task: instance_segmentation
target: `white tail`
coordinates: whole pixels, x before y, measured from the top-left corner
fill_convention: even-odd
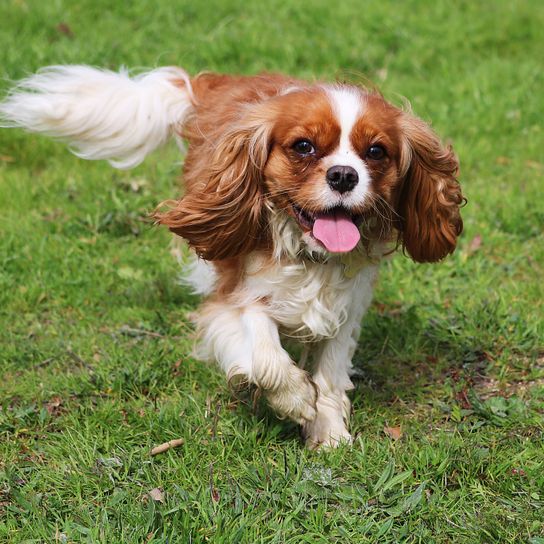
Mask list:
[[[140,164],[148,154],[163,144],[174,134],[179,131],[192,106],[192,92],[189,77],[183,69],[172,67],[160,68],[132,77],[125,70],[119,73],[78,65],[47,67],[17,84],[0,105],[0,127],[20,127],[66,141],[76,155],[85,159],[107,159],[115,168],[128,169]]]

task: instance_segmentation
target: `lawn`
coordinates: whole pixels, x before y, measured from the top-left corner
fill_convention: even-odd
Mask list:
[[[310,78],[372,81],[396,104],[407,96],[414,110],[455,146],[461,162],[461,181],[469,203],[464,210],[465,230],[456,253],[439,265],[416,265],[400,254],[384,265],[373,305],[365,320],[355,361],[360,375],[352,395],[354,446],[321,453],[305,451],[295,425],[279,421],[261,405],[230,393],[219,370],[191,358],[191,314],[199,300],[178,283],[179,268],[169,252],[170,233],[152,225],[147,216],[157,203],[179,193],[180,156],[173,146],[155,154],[136,170],[124,172],[74,158],[61,144],[17,131],[0,129],[0,542],[201,543],[399,543],[544,543],[544,204],[543,53],[544,3],[527,0],[480,2],[361,0],[297,2],[290,0],[131,1],[117,4],[103,0],[3,0],[0,6],[1,88],[44,65],[64,63],[141,67],[176,64],[193,73],[203,70],[252,73],[268,69]],[[151,458],[151,447],[174,438],[184,438],[184,445]]]

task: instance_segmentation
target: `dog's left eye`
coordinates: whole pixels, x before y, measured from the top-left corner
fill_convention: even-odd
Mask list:
[[[366,155],[366,157],[373,160],[379,160],[383,159],[386,155],[386,151],[385,151],[384,147],[383,147],[379,145],[373,145],[367,150]]]
[[[303,139],[294,143],[292,147],[297,153],[304,156],[312,154],[315,152],[315,147],[309,140]]]

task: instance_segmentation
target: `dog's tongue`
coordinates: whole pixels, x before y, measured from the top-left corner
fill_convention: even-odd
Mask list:
[[[335,253],[342,253],[351,251],[356,246],[360,239],[360,233],[357,227],[348,215],[339,211],[325,214],[317,214],[312,230],[313,236],[323,244],[328,251]]]

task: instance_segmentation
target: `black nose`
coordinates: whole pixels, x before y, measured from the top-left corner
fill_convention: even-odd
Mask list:
[[[355,169],[349,166],[341,166],[337,165],[328,169],[326,176],[327,181],[330,187],[334,190],[343,193],[350,191],[358,184],[358,175]]]

